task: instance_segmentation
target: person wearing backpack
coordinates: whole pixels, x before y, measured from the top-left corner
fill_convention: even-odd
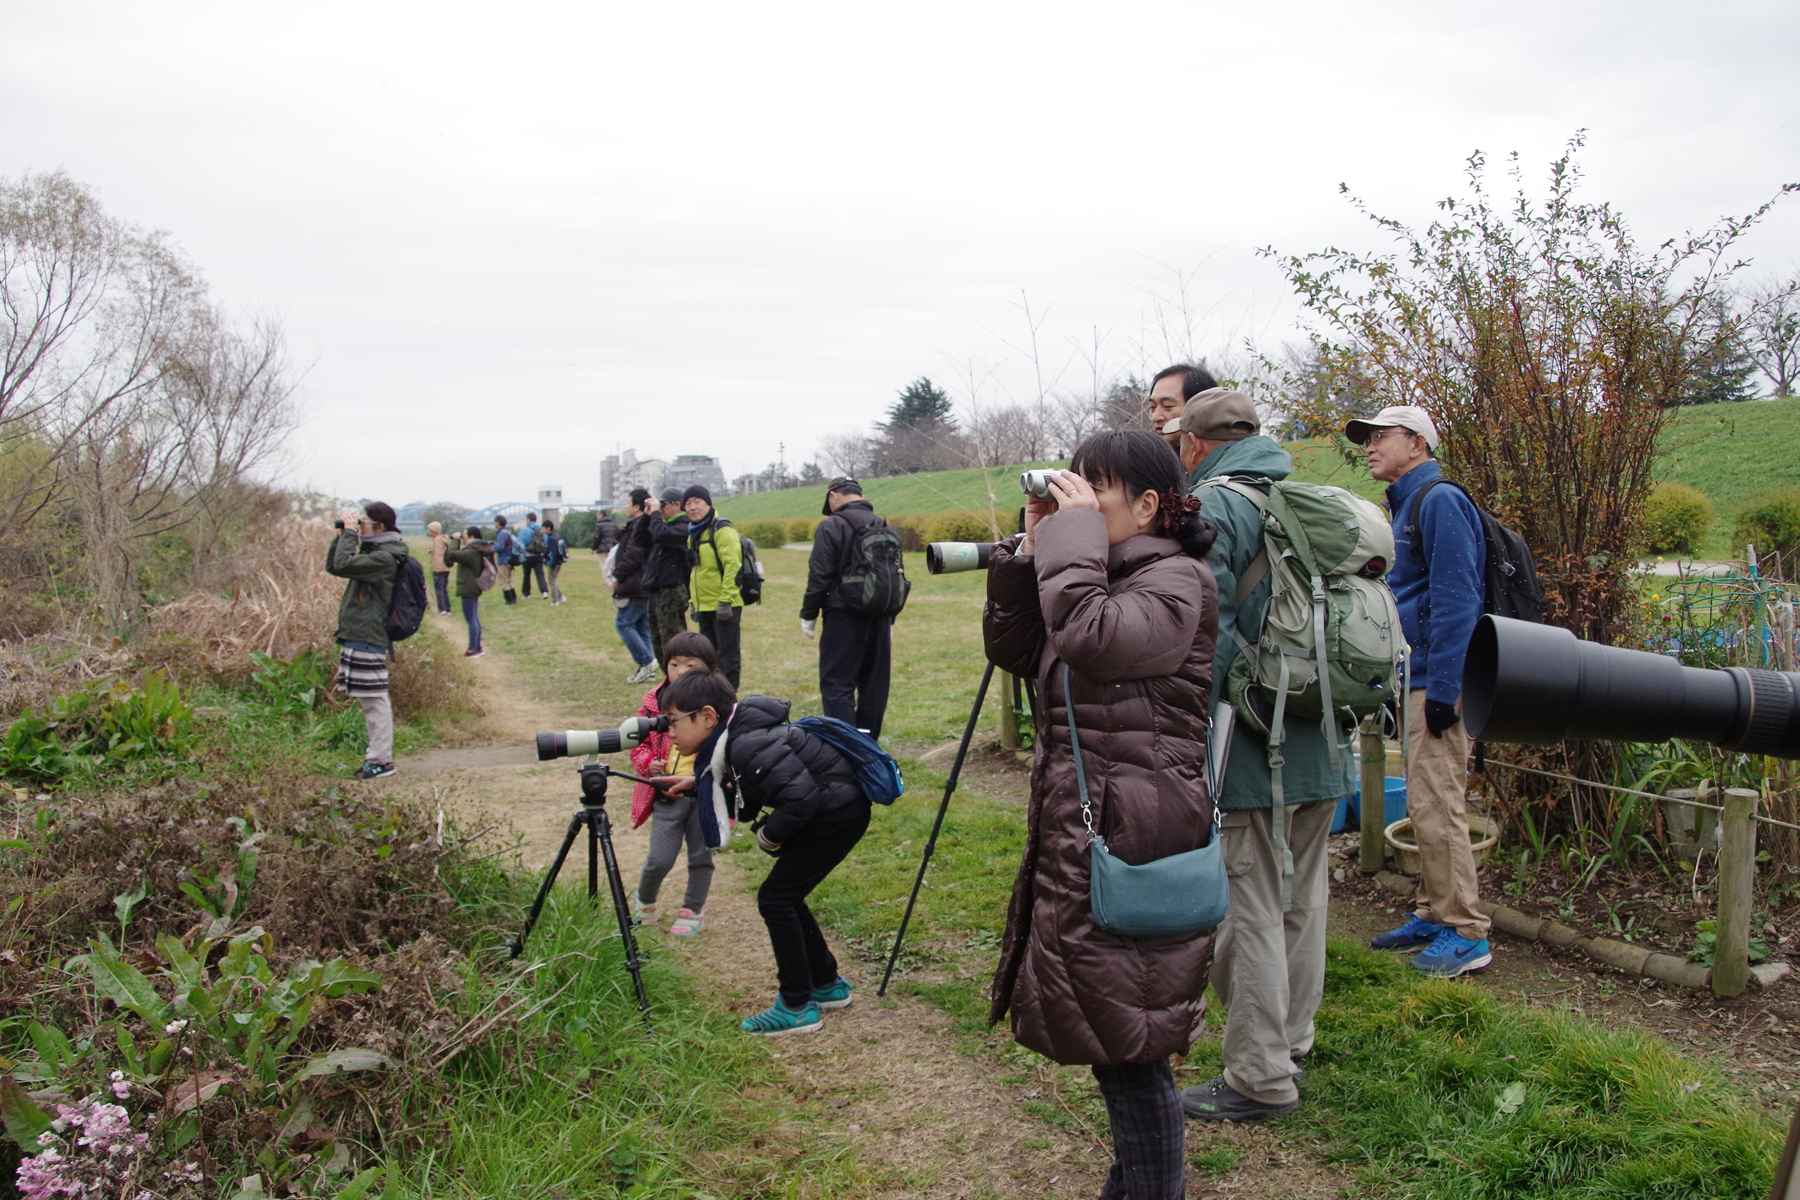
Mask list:
[[[514,565],[522,560],[518,538],[508,527],[507,519],[502,515],[496,515],[494,519],[496,530],[493,546],[496,569],[496,588],[501,591],[505,603],[509,606],[517,604],[517,594],[513,587],[512,573]]]
[[[328,548],[326,573],[347,579],[339,610],[335,638],[340,651],[335,689],[356,700],[364,713],[367,738],[365,761],[354,776],[365,781],[393,774],[393,719],[389,693],[388,661],[393,639],[388,626],[398,567],[412,556],[398,530],[394,508],[378,500],[367,504],[355,530],[338,521],[339,533]]]
[[[664,661],[664,646],[671,637],[687,630],[691,561],[688,543],[689,521],[683,509],[683,491],[670,486],[659,493],[658,504],[647,511],[645,520],[637,524],[633,538],[643,555],[636,584],[646,598],[653,661]]]
[[[530,511],[527,515],[527,523],[519,532],[518,539],[524,569],[522,591],[523,597],[529,599],[532,595],[532,581],[535,572],[542,598],[549,601],[551,597],[545,574],[547,540],[544,528],[540,526],[538,514]]]
[[[1386,484],[1397,557],[1388,575],[1411,651],[1411,690],[1407,699],[1407,804],[1419,850],[1421,870],[1415,914],[1406,923],[1373,939],[1375,949],[1418,950],[1411,965],[1429,975],[1450,977],[1481,968],[1493,960],[1488,938],[1491,921],[1478,910],[1479,887],[1466,812],[1466,779],[1470,742],[1459,711],[1465,656],[1475,625],[1484,612],[1487,550],[1480,510],[1459,486],[1433,486],[1444,477],[1435,456],[1440,437],[1428,412],[1416,406],[1391,406],[1367,420],[1350,420],[1344,434],[1363,448],[1373,478]]]
[[[802,633],[819,640],[819,678],[822,712],[879,737],[889,693],[892,625],[908,593],[898,535],[874,511],[857,480],[838,476],[829,484],[822,509],[826,518],[816,529],[809,559],[808,579],[800,613]],[[826,623],[822,632],[816,629],[822,612]]]
[[[546,594],[554,607],[564,603],[564,597],[558,584],[558,577],[561,567],[568,560],[566,542],[556,531],[554,521],[544,520],[541,533],[544,541],[543,567],[548,571]]]
[[[757,906],[768,932],[777,972],[778,996],[769,1008],[740,1022],[745,1033],[772,1037],[816,1031],[822,1027],[821,1011],[849,1007],[853,986],[845,979],[805,898],[852,852],[869,826],[871,806],[848,756],[825,740],[788,721],[788,702],[763,695],[739,698],[723,673],[694,672],[671,681],[662,692],[661,704],[670,721],[669,736],[681,753],[696,760],[697,808],[704,822],[718,823],[720,785],[729,779],[736,793],[739,820],[752,820],[757,845],[776,860],[757,892]]]
[[[481,532],[477,526],[469,526],[454,548],[446,552],[446,561],[456,567],[456,591],[468,630],[468,644],[465,657],[479,657],[484,655],[479,606],[485,575],[487,587],[494,583],[493,545],[481,539]]]
[[[1188,1117],[1204,1120],[1251,1120],[1283,1115],[1298,1106],[1302,1062],[1314,1043],[1314,1020],[1324,988],[1328,873],[1327,842],[1337,800],[1354,789],[1350,756],[1343,752],[1335,770],[1323,729],[1317,722],[1291,719],[1284,723],[1281,830],[1274,828],[1273,785],[1267,738],[1245,721],[1233,720],[1219,797],[1230,895],[1230,912],[1218,933],[1211,980],[1229,1015],[1222,1050],[1222,1075],[1184,1090],[1182,1102]],[[1242,645],[1257,641],[1273,586],[1260,560],[1265,550],[1263,510],[1241,487],[1264,496],[1293,469],[1290,455],[1261,431],[1260,417],[1248,394],[1212,388],[1189,399],[1180,424],[1182,465],[1189,471],[1188,487],[1219,534],[1208,559],[1218,586],[1219,622],[1212,677],[1217,699],[1224,700],[1226,680]],[[1283,857],[1280,842],[1292,857],[1289,906],[1282,905]]]
[[[689,598],[700,631],[718,650],[721,671],[734,687],[739,686],[741,665],[741,618],[745,600],[738,586],[739,569],[744,565],[745,554],[739,532],[713,510],[709,489],[696,483],[687,488],[681,500],[688,519],[689,575]]]

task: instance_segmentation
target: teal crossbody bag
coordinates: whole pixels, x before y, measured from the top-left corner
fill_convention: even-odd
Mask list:
[[[1090,908],[1097,928],[1119,937],[1146,938],[1181,936],[1216,928],[1225,918],[1229,904],[1229,887],[1223,861],[1218,810],[1215,805],[1211,838],[1206,846],[1135,866],[1112,855],[1094,826],[1069,682],[1070,672],[1067,663],[1063,664],[1064,689],[1079,796],[1090,849]]]

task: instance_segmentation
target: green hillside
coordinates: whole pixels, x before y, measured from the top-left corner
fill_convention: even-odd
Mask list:
[[[1722,557],[1742,550],[1731,543],[1737,511],[1753,496],[1777,486],[1800,485],[1800,398],[1700,406],[1679,411],[1663,438],[1664,459],[1658,479],[1690,485],[1706,494],[1714,505],[1715,521],[1708,554]]]
[[[1696,487],[1713,501],[1716,521],[1707,554],[1722,557],[1734,551],[1731,534],[1737,512],[1749,498],[1778,485],[1800,485],[1800,398],[1685,408],[1676,414],[1663,439],[1664,458],[1657,478]],[[1023,465],[990,469],[965,469],[863,481],[868,497],[878,511],[890,515],[930,515],[956,509],[982,510],[988,506],[990,490],[1003,511],[1019,506],[1016,478]],[[1289,444],[1297,465],[1293,478],[1345,487],[1379,503],[1383,492],[1361,465],[1347,464],[1329,443],[1313,441]],[[728,498],[720,501],[720,511],[735,521],[819,517],[825,488],[818,486]]]
[[[959,509],[980,511],[993,502],[1003,509],[1016,509],[1021,502],[1016,476],[1029,466],[1067,466],[1067,459],[1054,463],[1014,465],[986,470],[967,469],[863,480],[865,494],[878,512],[889,515],[928,515]],[[825,489],[822,485],[727,498],[719,501],[719,512],[734,521],[820,517]],[[1296,443],[1289,447],[1297,459],[1294,478],[1344,487],[1378,500],[1382,491],[1361,467],[1348,467],[1330,447],[1312,443]]]

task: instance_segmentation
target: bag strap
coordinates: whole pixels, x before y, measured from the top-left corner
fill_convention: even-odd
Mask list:
[[[1083,818],[1088,834],[1090,844],[1097,842],[1104,843],[1094,829],[1090,800],[1086,780],[1070,685],[1070,668],[1065,661],[1062,665],[1065,701],[1072,746],[1072,752]]]
[[[1270,572],[1271,563],[1266,536],[1263,547],[1238,580],[1234,593],[1235,606],[1241,607],[1255,589]],[[1216,476],[1200,482],[1198,488],[1221,487],[1243,497],[1255,506],[1259,513],[1266,513],[1269,497],[1259,487],[1235,476]]]
[[[1422,564],[1428,565],[1428,559],[1421,540],[1417,535],[1421,533],[1420,524],[1422,505],[1426,495],[1439,484],[1448,483],[1467,494],[1466,489],[1461,489],[1460,485],[1441,476],[1427,482],[1414,496],[1408,507],[1408,520],[1402,531],[1407,535],[1410,548]]]

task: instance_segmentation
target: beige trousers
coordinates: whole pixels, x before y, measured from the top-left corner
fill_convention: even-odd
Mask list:
[[[1210,981],[1228,1011],[1222,1047],[1225,1078],[1231,1088],[1260,1103],[1283,1104],[1297,1100],[1292,1059],[1310,1052],[1314,1039],[1314,1018],[1322,997],[1325,971],[1328,839],[1336,804],[1324,801],[1286,807],[1285,832],[1294,862],[1291,910],[1281,911],[1280,870],[1273,848],[1270,810],[1233,810],[1222,813],[1223,847],[1230,891],[1230,910],[1218,933]]]
[[[385,764],[393,761],[394,719],[389,695],[385,692],[375,695],[363,695],[356,698],[364,713],[367,738],[366,761]]]
[[[1427,727],[1424,714],[1425,688],[1410,691],[1407,775],[1407,805],[1419,850],[1421,869],[1416,908],[1418,917],[1455,928],[1460,935],[1473,941],[1487,937],[1491,922],[1476,909],[1480,888],[1472,854],[1466,806],[1467,762],[1471,748],[1464,723],[1459,723],[1435,738]]]

